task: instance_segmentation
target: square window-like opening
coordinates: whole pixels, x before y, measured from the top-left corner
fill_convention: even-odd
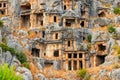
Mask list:
[[[34,48],[32,48],[32,55],[36,57],[40,57],[39,56],[40,49]]]
[[[55,50],[57,51],[54,51],[54,57],[59,57],[59,50]]]
[[[80,24],[81,27],[84,27],[85,25],[84,21],[83,20]]]
[[[6,3],[3,3],[3,7],[6,7]]]
[[[77,58],[77,53],[74,53],[73,56],[75,58]]]
[[[82,53],[80,53],[79,56],[79,58],[82,58]]]
[[[100,51],[105,51],[106,50],[106,46],[102,45],[104,44],[99,44],[98,47]]]
[[[68,55],[68,58],[72,58],[72,54],[70,52]]]
[[[71,26],[71,22],[67,21],[66,22],[66,26],[69,27]]]

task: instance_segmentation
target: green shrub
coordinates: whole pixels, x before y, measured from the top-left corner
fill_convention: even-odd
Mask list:
[[[116,14],[120,14],[120,8],[119,7],[115,7],[114,10],[115,15]]]
[[[16,74],[13,67],[8,68],[8,65],[6,64],[2,65],[0,65],[0,80],[23,80],[22,76],[18,75],[16,75]]]
[[[118,48],[117,53],[118,54],[120,54],[120,48]]]
[[[11,54],[16,56],[18,60],[22,63],[27,62],[27,58],[25,54],[23,52],[19,52],[15,51],[15,49],[8,46],[6,44],[0,43],[0,47],[1,47],[3,52],[10,51]]]
[[[0,43],[0,47],[1,47],[3,52],[10,51],[12,55],[15,55],[15,51],[14,48],[12,48],[6,45],[7,44]]]
[[[120,58],[120,53],[118,56],[119,60]]]
[[[116,28],[115,30],[114,26],[110,25],[108,28],[108,32],[112,33],[115,32]]]
[[[117,63],[116,62],[113,66],[113,68],[118,69],[116,68],[120,68],[120,65]]]
[[[22,65],[27,68],[30,69],[30,66],[28,62],[24,62]]]
[[[82,78],[84,78],[85,77],[87,73],[86,69],[80,69],[78,72],[78,76]]]
[[[17,59],[23,64],[25,62],[27,62],[27,58],[25,54],[22,52],[17,52],[16,55]]]
[[[84,78],[84,80],[90,80],[91,76],[91,75],[87,73]]]
[[[4,44],[7,44],[6,38],[4,37],[3,36],[2,41]]]
[[[89,43],[90,41],[91,43],[92,37],[92,35],[88,35],[87,39]]]
[[[2,20],[0,20],[0,28],[3,28],[4,24]]]

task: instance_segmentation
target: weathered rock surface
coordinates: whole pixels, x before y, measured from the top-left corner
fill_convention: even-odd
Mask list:
[[[28,68],[22,67],[18,67],[16,70],[16,72],[20,73],[24,78],[24,80],[33,80],[32,74],[31,74],[30,70],[26,69]]]

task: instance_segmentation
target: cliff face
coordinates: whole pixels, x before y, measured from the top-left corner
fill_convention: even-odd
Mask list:
[[[15,56],[13,56],[8,52],[2,52],[2,48],[0,55],[0,64],[7,63],[13,65],[17,67],[16,72],[23,74],[25,80],[77,80],[81,79],[77,75],[78,70],[84,68],[88,71],[91,76],[91,80],[102,80],[106,79],[113,80],[120,80],[119,75],[120,69],[119,58],[120,36],[120,1],[118,0],[0,0],[0,18],[4,23],[4,27],[0,31],[0,42],[4,42],[4,43],[18,51],[22,51],[26,54],[27,58],[27,63],[28,61],[30,66],[29,70],[24,67],[20,67],[24,65],[20,63]]]

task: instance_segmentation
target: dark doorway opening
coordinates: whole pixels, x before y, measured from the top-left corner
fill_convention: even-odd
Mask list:
[[[68,61],[68,70],[71,70],[72,69],[71,65],[71,61]]]
[[[74,62],[73,69],[76,70],[77,70],[77,61],[72,61]]]
[[[97,15],[100,17],[105,17],[105,13],[103,12],[102,12]]]
[[[96,64],[97,62],[96,66],[98,66],[103,63],[104,63],[106,55],[101,56],[97,55],[97,57],[96,55],[97,60]]]
[[[72,54],[70,53],[68,53],[68,58],[72,58]]]
[[[106,46],[102,45],[104,44],[99,44],[98,47],[100,51],[105,51],[106,50]]]
[[[82,61],[79,61],[79,68],[82,69],[83,67]]]
[[[83,21],[80,23],[81,27],[84,27],[85,23],[84,25],[84,21]]]
[[[59,57],[59,50],[55,50],[57,51],[54,51],[54,57]]]
[[[40,57],[39,56],[40,49],[34,48],[32,48],[32,55],[36,57]]]

